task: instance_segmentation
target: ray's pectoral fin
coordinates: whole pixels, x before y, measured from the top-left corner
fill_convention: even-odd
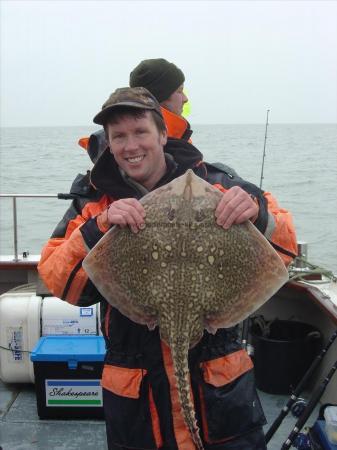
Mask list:
[[[102,296],[114,307],[131,320],[142,325],[147,325],[150,330],[154,329],[158,323],[156,311],[149,306],[139,304],[133,297],[132,291],[126,287],[122,287],[120,280],[120,268],[118,262],[110,264],[112,257],[116,251],[116,240],[124,230],[114,227],[107,233],[104,236],[88,254],[82,264],[88,276]]]
[[[216,285],[217,299],[209,304],[209,310],[205,311],[204,320],[204,327],[211,333],[215,333],[218,328],[227,328],[235,325],[244,320],[273,296],[283,285],[288,279],[288,272],[281,258],[261,233],[257,230],[251,224],[247,224],[247,235],[249,244],[253,250],[250,254],[248,267],[243,271],[238,269],[228,272],[229,275],[224,274],[222,281]],[[233,266],[240,267],[244,267],[243,263],[240,259],[239,251],[233,258]]]
[[[108,302],[113,306],[117,308],[121,313],[133,321],[139,324],[148,326],[149,330],[153,330],[158,324],[157,314],[154,309],[148,306],[140,305],[135,301],[133,299],[131,295],[121,288],[119,284],[114,283],[114,289],[112,293],[105,297]]]

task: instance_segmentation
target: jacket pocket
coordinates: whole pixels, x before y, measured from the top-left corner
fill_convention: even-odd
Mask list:
[[[154,405],[150,404],[150,396],[147,372],[145,369],[137,368],[126,368],[105,364],[103,371],[101,383],[103,390],[104,413],[107,424],[107,432],[109,439],[113,443],[117,445],[130,448],[152,450],[157,448],[156,439],[153,428],[153,409]]]
[[[203,376],[199,387],[202,425],[206,442],[211,443],[222,442],[250,431],[265,424],[265,419],[259,399],[256,392],[253,370],[253,365],[251,360],[247,353],[243,350],[239,350],[228,355],[212,360],[201,363],[201,367]]]
[[[147,373],[146,369],[134,368],[127,368],[108,365],[105,365],[103,371],[101,383],[102,387],[112,392],[117,395],[130,398],[136,399],[140,397],[140,389],[143,378]]]

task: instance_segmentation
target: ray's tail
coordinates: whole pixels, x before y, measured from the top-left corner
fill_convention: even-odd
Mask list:
[[[170,346],[173,358],[174,370],[177,383],[178,393],[184,420],[191,434],[197,450],[204,450],[196,420],[194,405],[192,396],[188,363],[188,353],[189,345],[188,340],[181,339],[178,337],[175,341],[170,343]]]

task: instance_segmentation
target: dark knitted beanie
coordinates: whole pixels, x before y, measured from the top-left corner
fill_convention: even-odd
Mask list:
[[[144,87],[150,91],[155,96],[159,103],[168,99],[171,95],[185,80],[183,72],[174,64],[162,58],[158,58],[156,59],[151,59],[143,60],[130,74],[130,82],[129,80],[130,87]]]

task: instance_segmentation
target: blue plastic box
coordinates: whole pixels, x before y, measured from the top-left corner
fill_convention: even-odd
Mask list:
[[[317,420],[319,421],[316,421],[313,428],[316,434],[320,441],[319,441],[322,446],[324,450],[337,450],[337,445],[332,444],[328,439],[325,428],[325,421],[321,420]]]
[[[105,345],[104,338],[99,336],[47,336],[40,339],[33,350],[31,356],[34,365],[34,369],[38,414],[41,419],[58,418],[103,418],[103,403],[100,382],[105,356]]]

